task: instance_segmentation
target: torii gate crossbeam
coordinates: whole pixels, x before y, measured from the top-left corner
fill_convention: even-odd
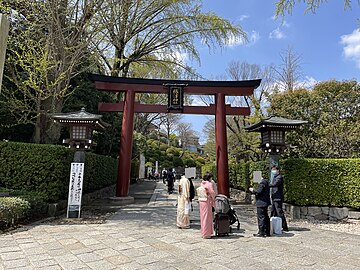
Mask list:
[[[118,112],[123,111],[123,116],[120,143],[120,149],[116,195],[118,197],[127,197],[129,190],[132,148],[133,121],[135,112],[158,113],[165,113],[169,111],[166,105],[160,105],[142,104],[135,102],[135,93],[168,93],[167,85],[171,84],[184,85],[184,93],[198,95],[215,95],[215,105],[205,106],[184,106],[183,111],[170,111],[174,113],[203,114],[208,114],[215,115],[216,145],[216,156],[217,172],[218,192],[229,197],[229,184],[228,161],[226,126],[226,115],[250,115],[250,108],[244,107],[232,107],[225,104],[225,96],[248,96],[253,94],[254,89],[260,85],[261,80],[233,81],[198,81],[176,80],[161,80],[113,77],[93,74],[89,76],[95,83],[97,90],[104,91],[125,92],[125,98],[123,102],[115,103],[99,103],[99,111]]]

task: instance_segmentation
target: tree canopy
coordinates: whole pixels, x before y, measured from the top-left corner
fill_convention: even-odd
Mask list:
[[[293,9],[296,4],[296,2],[306,4],[306,8],[305,12],[309,12],[316,13],[316,10],[324,3],[329,2],[326,0],[280,0],[276,2],[276,16],[282,16],[282,18],[285,14],[285,12],[287,12],[291,15]],[[344,0],[344,9],[350,8],[352,3],[351,4],[351,0]],[[360,4],[359,0],[356,1]]]
[[[345,81],[341,82],[332,80],[316,84],[312,90],[300,89],[278,93],[272,95],[269,111],[270,114],[292,119],[307,120],[308,124],[301,127],[298,131],[289,133],[287,137],[287,142],[291,144],[293,148],[290,148],[290,155],[296,157],[310,157],[343,158],[359,157],[360,149],[360,145],[359,141],[360,135],[360,85],[355,81]]]
[[[33,1],[23,0],[0,0],[0,11],[11,18],[11,23],[4,79],[4,87],[2,95],[2,103],[6,115],[10,115],[13,121],[6,123],[7,126],[29,124],[34,126],[33,141],[37,143],[53,143],[58,140],[60,130],[49,118],[50,114],[62,111],[68,98],[74,92],[73,79],[84,72],[90,71],[117,76],[139,76],[149,78],[168,78],[175,79],[196,74],[184,61],[184,57],[200,60],[195,43],[201,41],[212,50],[218,46],[222,47],[232,38],[246,40],[246,34],[240,27],[212,13],[201,12],[201,1],[177,0],[146,1],[142,0],[102,0],[80,1],[56,0]],[[147,122],[152,116],[145,115]],[[118,95],[114,99],[119,100]]]

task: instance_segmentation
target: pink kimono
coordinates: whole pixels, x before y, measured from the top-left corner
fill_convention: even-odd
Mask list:
[[[213,222],[213,218],[212,207],[214,207],[215,192],[213,188],[213,184],[211,182],[207,181],[202,181],[200,185],[205,188],[206,188],[207,192],[207,199],[205,200],[200,200],[199,198],[200,217],[201,229],[201,233],[203,238],[210,238],[212,234],[213,236],[214,231]]]

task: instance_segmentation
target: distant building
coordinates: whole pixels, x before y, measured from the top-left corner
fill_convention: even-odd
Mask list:
[[[193,136],[185,138],[187,139],[185,140],[187,141],[183,141],[179,140],[179,142],[183,147],[185,149],[190,152],[198,153],[202,153],[198,151],[201,151],[199,140],[199,137]]]

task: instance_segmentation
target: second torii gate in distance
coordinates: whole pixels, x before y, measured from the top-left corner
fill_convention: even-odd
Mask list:
[[[205,81],[171,80],[145,79],[114,77],[92,74],[91,78],[95,83],[96,89],[102,91],[125,92],[125,100],[118,103],[99,103],[98,106],[99,111],[114,112],[123,112],[122,127],[121,132],[119,161],[116,194],[117,197],[127,197],[129,192],[132,149],[132,140],[134,113],[167,113],[202,114],[215,115],[216,149],[217,181],[219,194],[225,195],[229,197],[229,184],[228,161],[226,126],[226,115],[250,115],[250,108],[246,107],[233,107],[225,104],[225,96],[249,96],[253,94],[254,89],[260,85],[261,80],[229,81]],[[135,101],[135,93],[157,93],[168,94],[169,98],[168,105],[141,104]],[[195,95],[215,95],[215,103],[208,106],[183,106],[183,93]]]

